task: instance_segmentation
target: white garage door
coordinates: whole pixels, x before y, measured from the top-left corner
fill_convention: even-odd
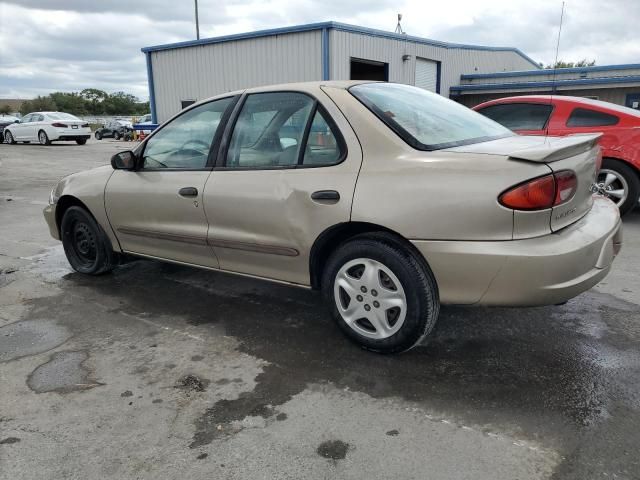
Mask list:
[[[430,60],[420,58],[416,58],[415,82],[415,86],[432,92],[436,92],[437,80],[437,62]]]

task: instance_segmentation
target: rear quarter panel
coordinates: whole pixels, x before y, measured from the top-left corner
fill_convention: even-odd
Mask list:
[[[459,153],[443,151],[425,152],[413,149],[385,125],[346,90],[328,89],[348,118],[362,145],[363,161],[354,196],[351,220],[379,224],[396,232],[408,239],[453,240],[511,240],[513,236],[513,211],[500,206],[497,199],[502,191],[525,180],[551,172],[545,165],[507,160],[506,156],[496,155]]]

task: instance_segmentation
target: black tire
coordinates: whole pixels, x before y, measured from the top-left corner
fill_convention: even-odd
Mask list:
[[[94,135],[97,141],[98,140],[102,140],[102,136],[101,132],[97,131],[96,131]]]
[[[76,139],[76,143],[79,145],[85,145],[87,143],[87,139]]]
[[[41,145],[47,145],[45,146],[51,145],[51,142],[48,136],[44,130],[40,130],[38,133],[38,140]]]
[[[626,162],[615,159],[605,158],[603,161],[602,168],[612,170],[616,172],[627,182],[628,190],[627,198],[623,203],[618,205],[621,215],[624,215],[634,209],[638,202],[640,195],[640,179],[637,172],[630,166]]]
[[[110,241],[105,233],[92,216],[83,207],[71,206],[65,212],[61,224],[61,237],[66,257],[74,270],[80,273],[91,275],[99,275],[111,271],[117,264],[118,256],[112,249]]]
[[[344,333],[353,341],[365,349],[380,353],[397,353],[407,351],[419,344],[432,330],[438,318],[440,304],[437,284],[434,276],[425,261],[404,244],[403,240],[391,234],[380,232],[356,236],[341,245],[330,255],[324,270],[321,284],[322,292],[335,320]],[[371,338],[361,334],[347,324],[339,312],[334,288],[336,277],[342,268],[350,262],[362,258],[374,260],[390,270],[399,281],[406,297],[406,310],[404,321],[396,332],[386,338]],[[365,294],[364,302],[376,303],[374,297],[367,299]],[[377,293],[372,290],[368,293],[372,295]]]
[[[113,133],[113,137],[115,140],[119,140],[121,137],[120,133],[118,131],[114,131]]]
[[[4,132],[4,142],[8,144],[16,144],[16,142],[11,132]]]

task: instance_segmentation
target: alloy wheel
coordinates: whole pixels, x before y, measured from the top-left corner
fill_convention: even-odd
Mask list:
[[[596,183],[597,194],[598,193],[612,200],[619,207],[625,202],[628,196],[629,188],[628,182],[626,180],[620,173],[614,170],[604,168],[599,171]]]
[[[390,337],[399,331],[404,323],[407,311],[407,299],[403,286],[395,274],[386,266],[380,262],[366,258],[358,258],[345,263],[336,274],[334,285],[334,298],[339,314],[347,325],[359,334],[372,339],[384,339]]]
[[[46,133],[44,131],[40,131],[38,135],[39,143],[42,145],[46,145],[48,140],[47,137]]]

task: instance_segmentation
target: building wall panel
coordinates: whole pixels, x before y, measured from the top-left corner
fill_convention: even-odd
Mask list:
[[[320,80],[322,76],[321,49],[321,31],[304,32],[250,39],[156,51],[151,52],[152,59],[157,118],[159,122],[165,121],[180,110],[181,100],[189,99],[200,100],[229,91],[258,86],[282,83]]]
[[[330,78],[334,80],[346,80],[350,78],[350,58],[358,58],[389,63],[389,81],[414,85],[416,57],[442,62],[440,91],[442,95],[449,96],[449,87],[460,83],[460,75],[464,73],[489,73],[499,71],[526,70],[532,68],[532,64],[514,51],[485,50],[456,48],[448,48],[409,41],[378,37],[370,35],[337,30],[330,30]],[[410,55],[409,60],[403,62],[402,57],[406,54]]]

